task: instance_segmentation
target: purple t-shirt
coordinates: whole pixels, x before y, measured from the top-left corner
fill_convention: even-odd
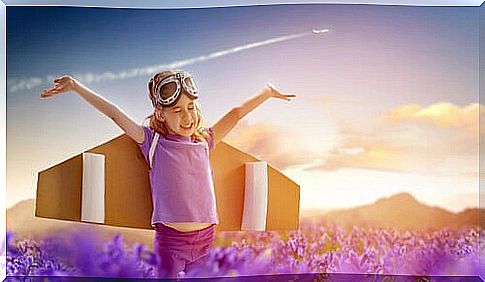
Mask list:
[[[152,161],[153,166],[149,173],[153,205],[153,211],[151,221],[152,227],[156,223],[186,222],[219,223],[216,206],[213,178],[209,157],[209,150],[213,150],[213,130],[210,128],[205,130],[210,134],[209,142],[191,141],[191,138],[179,135],[160,135]],[[155,132],[144,125],[145,140],[142,144],[138,144],[149,165],[149,151]]]

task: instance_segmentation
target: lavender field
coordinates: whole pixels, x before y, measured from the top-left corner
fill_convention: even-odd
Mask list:
[[[216,243],[210,252],[207,266],[182,275],[186,277],[231,276],[266,274],[301,273],[361,273],[421,275],[479,275],[479,254],[484,245],[483,239],[485,234],[477,228],[447,229],[420,231],[398,231],[355,227],[346,230],[336,225],[318,226],[303,222],[298,231],[280,232],[222,232],[217,235]],[[95,233],[83,232],[46,237],[39,242],[18,238],[12,233],[7,234],[6,270],[8,276],[29,275],[51,275],[113,277],[156,277],[155,269],[159,259],[142,244],[125,244],[121,235],[117,235],[109,242],[102,242]]]

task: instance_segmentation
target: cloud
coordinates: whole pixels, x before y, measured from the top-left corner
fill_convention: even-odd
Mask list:
[[[452,152],[455,154],[478,154],[478,139],[480,134],[479,125],[479,116],[485,114],[485,108],[478,103],[472,103],[466,106],[461,107],[450,103],[441,102],[424,107],[417,105],[406,105],[398,107],[389,112],[383,119],[388,121],[392,126],[401,123],[414,123],[415,126],[424,126],[426,122],[433,125],[438,128],[430,128],[437,132],[441,129],[447,129],[445,138],[434,144],[437,153],[447,154],[447,152]]]
[[[478,139],[479,133],[478,122],[479,112],[483,113],[483,106],[475,103],[462,107],[449,103],[436,103],[426,107],[416,104],[401,105],[369,120],[362,121],[355,119],[353,123],[351,118],[340,117],[339,130],[341,142],[329,151],[323,163],[308,167],[307,170],[334,170],[346,168],[352,168],[399,172],[455,174],[463,175],[478,170]]]
[[[241,120],[238,124],[226,137],[224,141],[258,158],[266,161],[271,165],[280,170],[296,165],[307,164],[315,160],[315,149],[306,147],[302,142],[303,140],[298,139],[294,134],[288,130],[272,124],[264,122],[260,122],[252,124],[245,120]]]
[[[175,69],[221,57],[231,54],[254,48],[277,43],[314,34],[310,31],[300,33],[287,35],[242,45],[196,57],[164,64],[141,67],[118,71],[109,71],[102,73],[91,73],[75,74],[74,76],[82,82],[87,83],[106,81],[119,80],[146,75],[151,75],[163,69]],[[43,84],[50,84],[55,77],[51,75],[44,78],[35,77],[22,79],[8,79],[7,83],[9,92],[16,92],[22,90],[28,90],[39,86]]]
[[[364,136],[349,136],[339,145],[329,151],[323,163],[318,165],[311,166],[305,169],[306,171],[325,170],[336,170],[345,168],[364,169],[395,172],[412,171],[417,165],[410,159],[406,158],[410,150],[405,147],[388,140],[378,140],[383,138],[376,135],[374,136],[362,135]]]
[[[43,83],[43,79],[36,77],[30,77],[32,78],[22,79],[8,79],[7,82],[7,86],[9,90],[9,91],[14,92],[25,89],[29,90],[38,86],[42,84]]]
[[[349,114],[338,117],[338,144],[329,150],[312,145],[293,129],[289,130],[266,122],[260,122],[252,124],[245,120],[241,121],[224,140],[230,144],[261,159],[265,160],[280,170],[293,166],[300,165],[306,171],[330,171],[348,168],[394,172],[466,176],[478,173],[478,113],[484,109],[478,102],[462,107],[449,103],[437,103],[424,107],[417,104],[401,105],[383,113],[363,118]]]
[[[451,103],[442,102],[423,107],[417,104],[410,104],[399,106],[392,110],[384,116],[384,119],[390,123],[398,123],[410,121],[420,122],[425,121],[430,122],[437,126],[442,128],[465,127],[475,126],[478,125],[478,115],[480,110],[483,114],[484,109],[477,102],[464,107],[460,107]]]

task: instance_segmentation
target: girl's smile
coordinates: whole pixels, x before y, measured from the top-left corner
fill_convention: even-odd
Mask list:
[[[192,128],[193,123],[191,123],[191,124],[187,126],[181,125],[181,127],[187,130]]]

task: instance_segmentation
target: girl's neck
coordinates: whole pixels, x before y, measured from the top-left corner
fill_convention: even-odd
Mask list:
[[[167,139],[174,141],[181,141],[192,142],[192,137],[180,135],[177,134],[167,133],[165,137]]]

